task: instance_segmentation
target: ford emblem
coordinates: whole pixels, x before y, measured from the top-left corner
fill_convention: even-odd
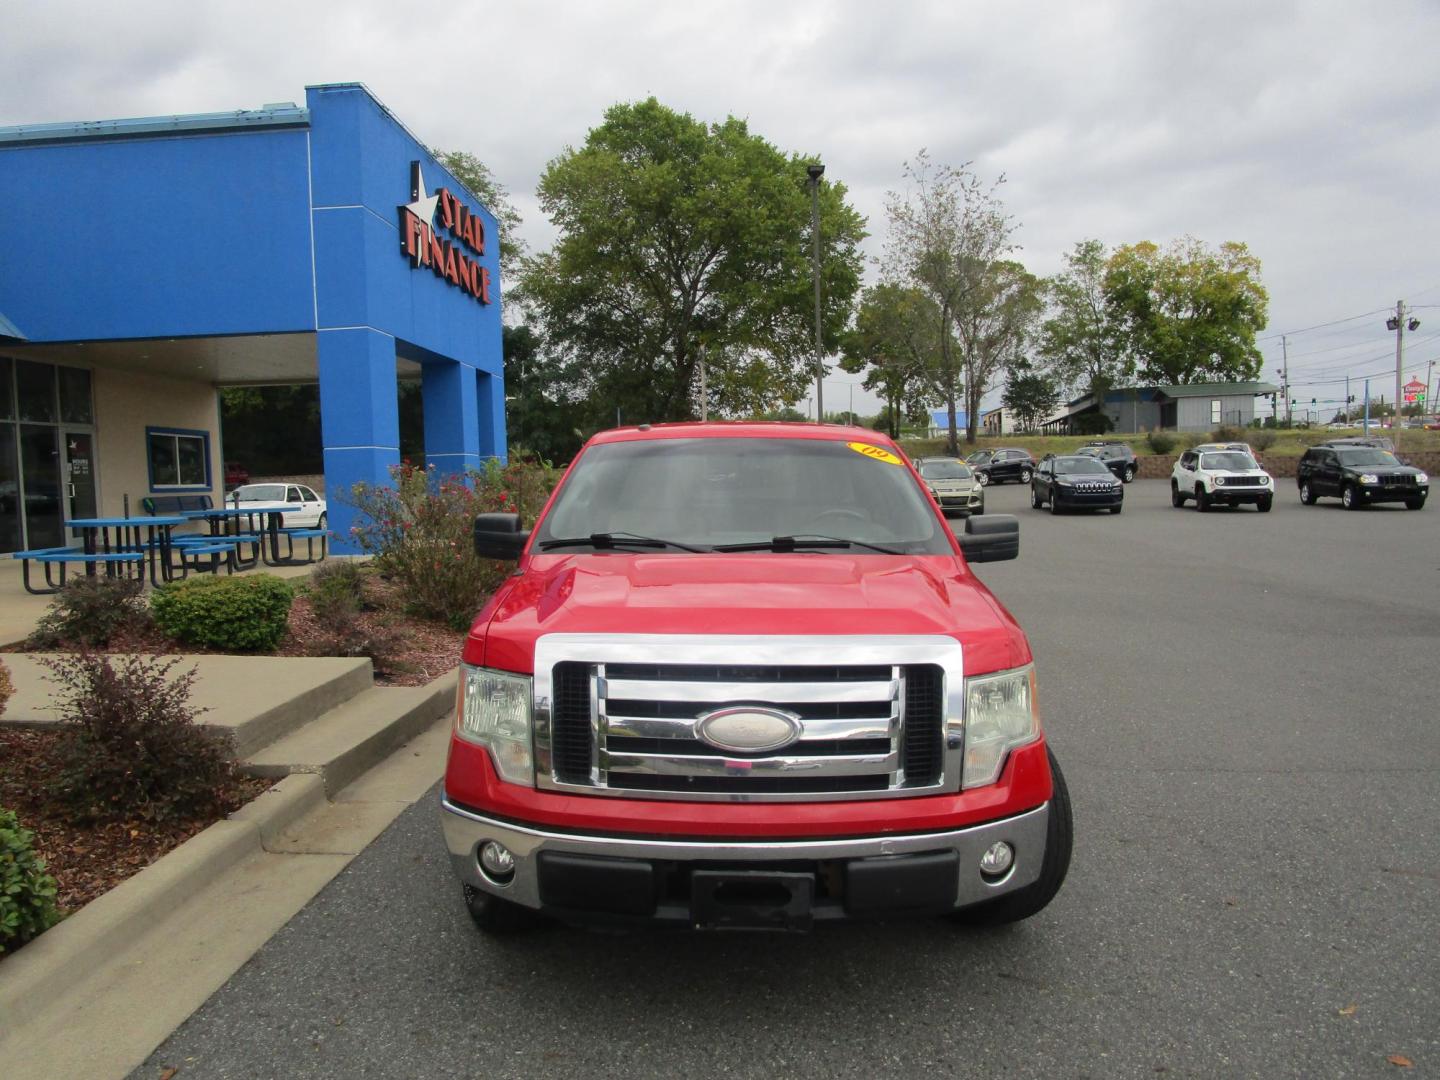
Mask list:
[[[716,749],[738,753],[749,753],[775,750],[791,745],[800,737],[801,729],[798,716],[792,713],[770,708],[756,706],[734,706],[700,715],[695,725],[695,733],[698,738]]]

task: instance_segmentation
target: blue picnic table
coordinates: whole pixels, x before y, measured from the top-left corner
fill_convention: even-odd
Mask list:
[[[22,560],[22,583],[28,592],[38,595],[57,593],[66,583],[68,567],[72,564],[83,564],[86,576],[93,577],[103,568],[107,576],[145,576],[147,563],[151,582],[156,585],[173,580],[177,572],[183,577],[186,572],[183,561],[177,566],[173,561],[171,535],[173,528],[188,523],[182,516],[158,516],[142,518],[122,517],[75,518],[65,522],[65,528],[81,533],[79,546],[65,546],[17,552],[13,557]],[[36,587],[30,580],[30,561],[38,562],[44,568],[45,588]]]

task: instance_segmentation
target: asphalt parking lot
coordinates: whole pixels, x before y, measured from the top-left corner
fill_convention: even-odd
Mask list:
[[[1046,728],[1070,781],[1078,837],[1069,881],[1043,914],[1010,930],[973,932],[940,922],[836,928],[807,937],[592,934],[559,928],[504,942],[483,939],[471,928],[443,852],[433,800],[408,811],[133,1074],[187,1077],[619,1075],[765,1076],[988,1075],[1021,1076],[1376,1076],[1398,1074],[1390,1055],[1413,1061],[1416,1075],[1440,1072],[1440,751],[1436,703],[1440,669],[1440,507],[1345,512],[1333,501],[1305,509],[1283,479],[1273,512],[1172,510],[1163,481],[1139,481],[1127,488],[1126,513],[1052,517],[1029,509],[1027,488],[990,488],[987,509],[1021,517],[1021,558],[977,570],[1028,631],[1036,655]]]

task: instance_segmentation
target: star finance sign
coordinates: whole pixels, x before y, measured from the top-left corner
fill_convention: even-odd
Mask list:
[[[486,238],[483,220],[471,211],[460,199],[443,187],[426,197],[420,162],[411,162],[411,202],[399,207],[401,250],[415,268],[425,267],[483,304],[490,304],[490,271],[474,258],[484,255]],[[454,240],[442,236],[441,229]]]

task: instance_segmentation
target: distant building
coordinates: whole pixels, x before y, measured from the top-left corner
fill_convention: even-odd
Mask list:
[[[930,425],[928,433],[928,438],[942,438],[948,436],[949,429],[948,410],[944,409],[930,411]],[[966,431],[967,426],[967,412],[962,409],[956,409],[956,429],[957,433]]]
[[[1017,429],[1011,412],[1002,407],[997,407],[981,413],[980,421],[983,434],[991,436],[1000,436],[1013,434]]]
[[[1256,418],[1256,399],[1279,393],[1279,387],[1263,382],[1230,382],[1131,387],[1111,389],[1099,403],[1089,393],[1077,398],[1041,425],[1046,434],[1067,434],[1079,431],[1087,415],[1102,414],[1110,420],[1109,431],[1132,434],[1152,430],[1205,432],[1222,425],[1246,427]]]

